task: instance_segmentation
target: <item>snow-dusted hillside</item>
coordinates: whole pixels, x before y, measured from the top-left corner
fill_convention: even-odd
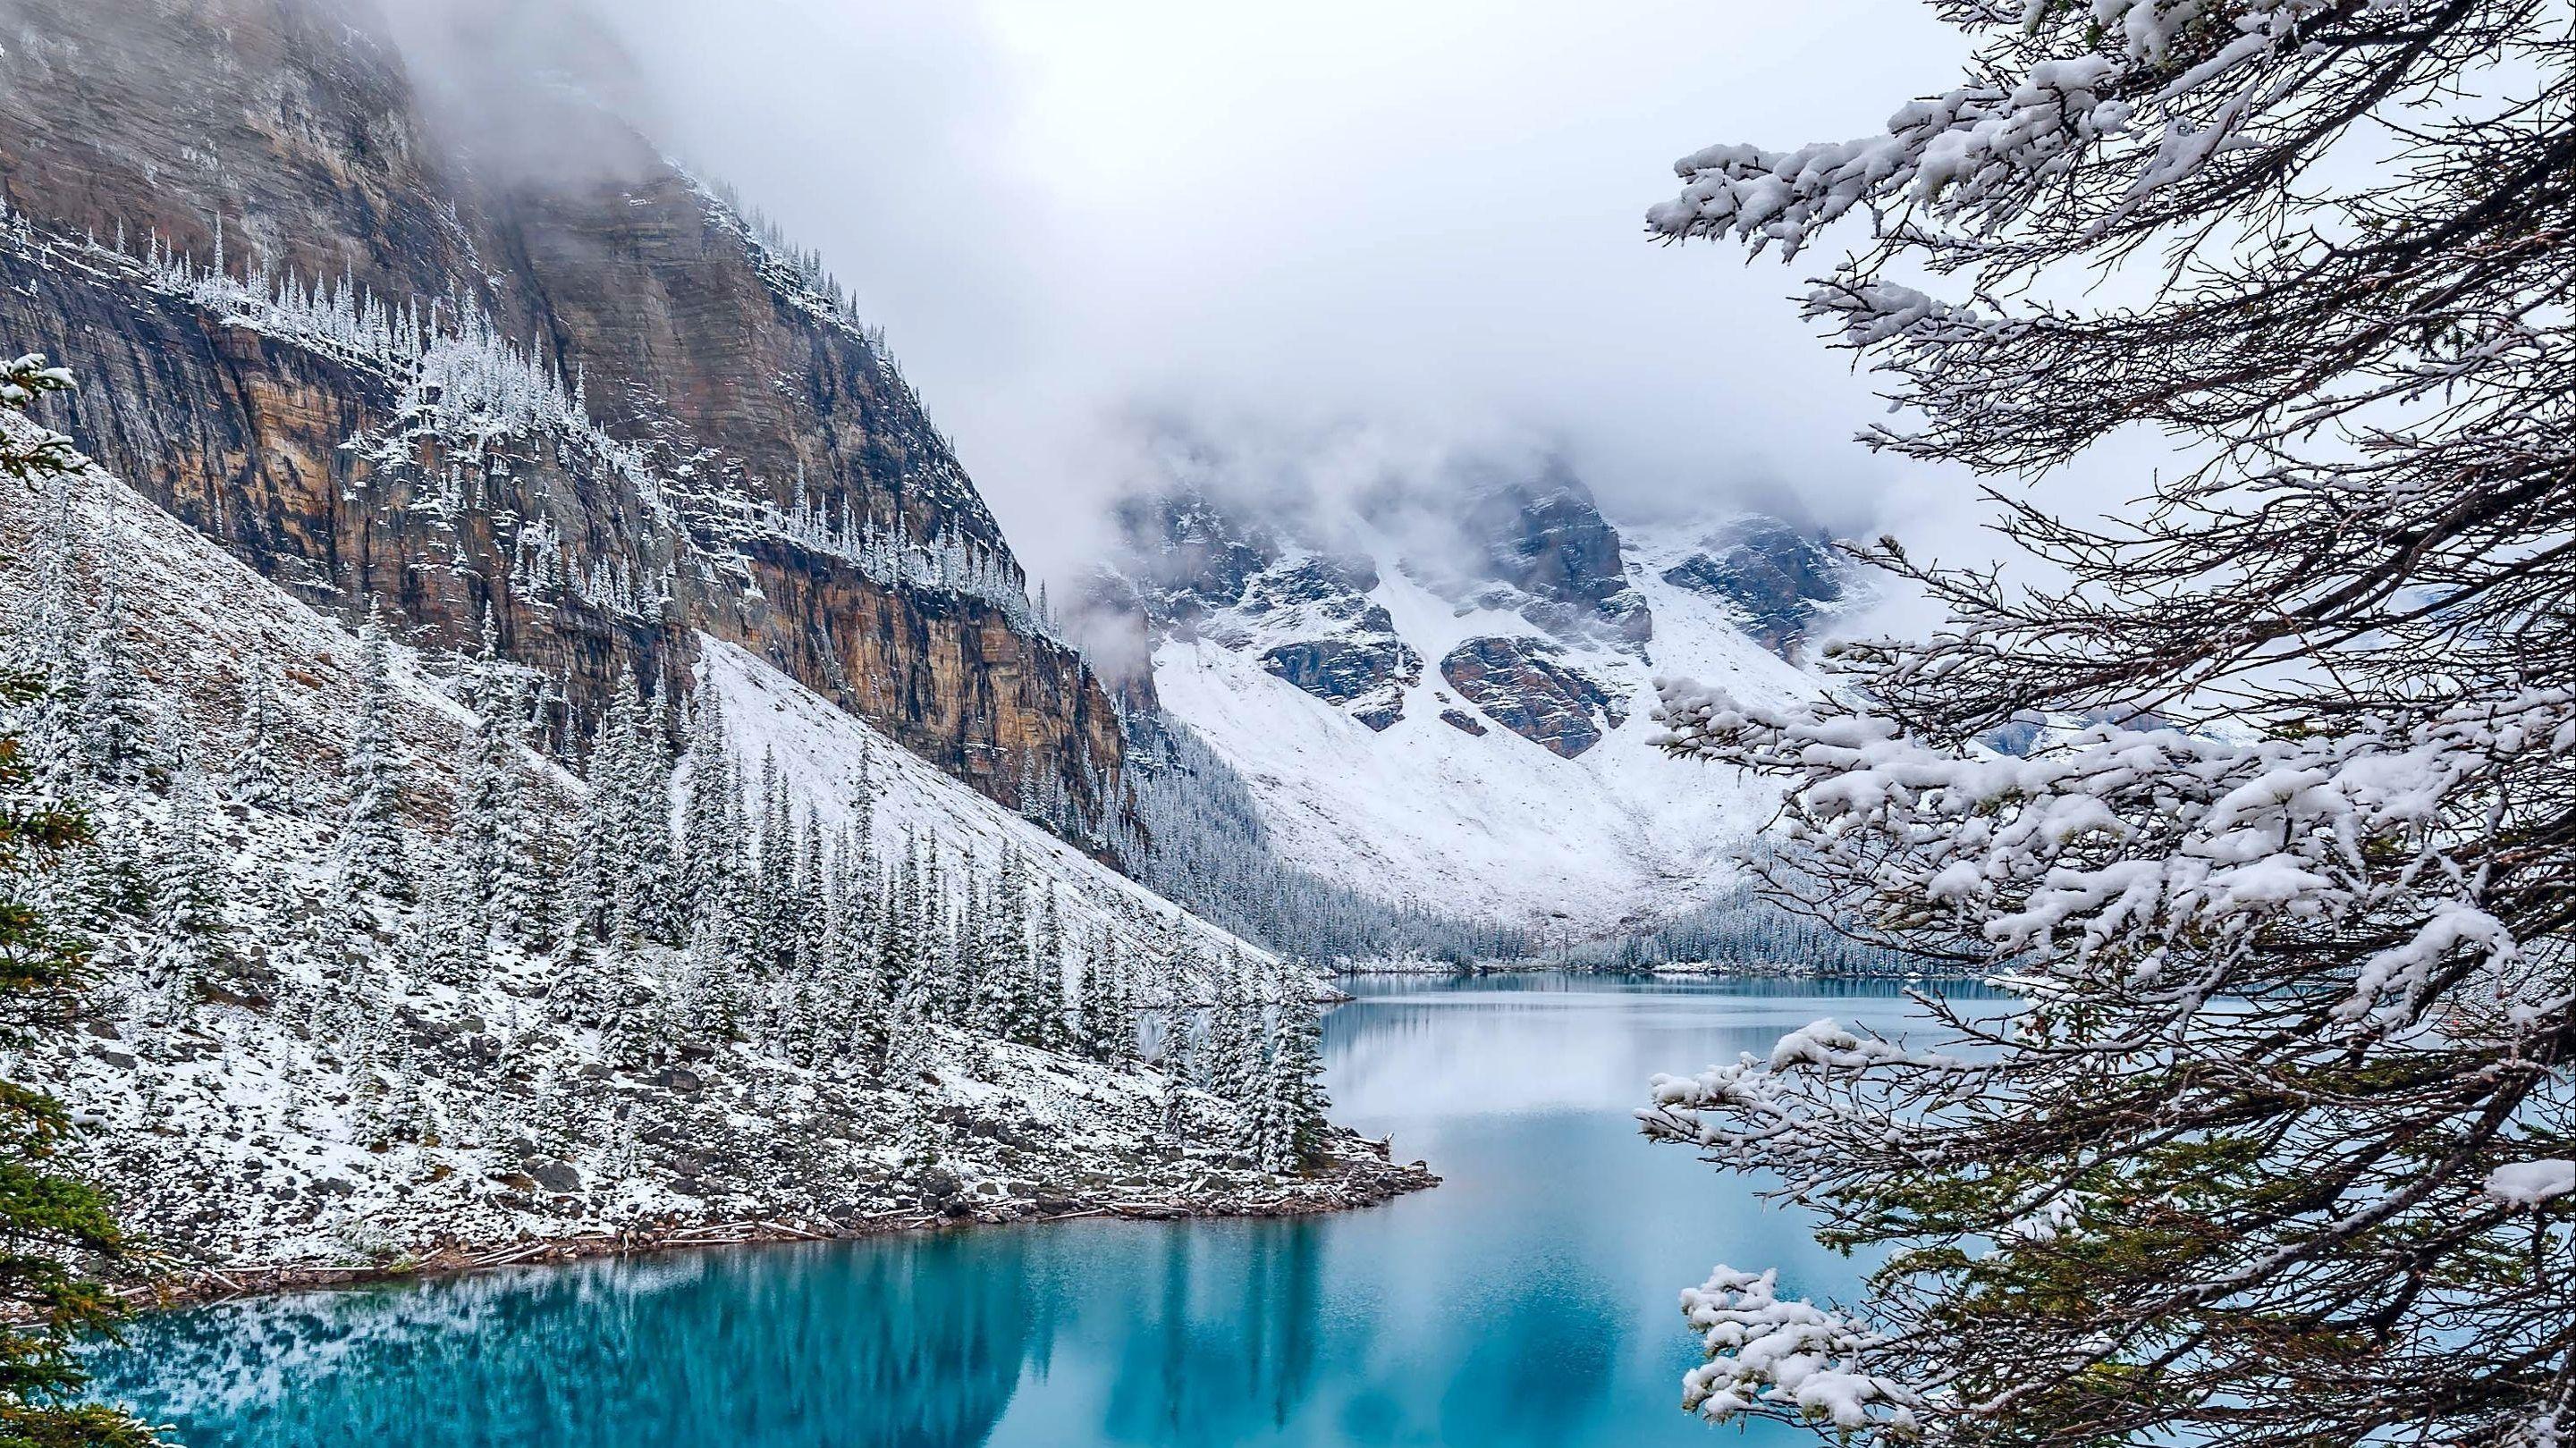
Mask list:
[[[881,842],[891,844],[910,832],[960,858],[990,861],[1014,851],[1028,864],[1033,882],[1053,882],[1062,891],[1066,924],[1078,936],[1108,929],[1127,958],[1140,958],[1164,947],[1165,931],[1177,929],[1195,945],[1194,956],[1213,960],[1229,953],[1264,966],[1276,966],[1267,953],[1186,913],[1139,884],[1072,848],[1055,834],[1008,811],[914,756],[869,726],[736,645],[701,635],[703,679],[721,702],[730,733],[747,763],[773,757],[798,802],[830,830],[851,823],[863,771],[872,797],[872,822]]]
[[[1568,479],[1462,507],[1467,538],[1426,546],[1418,521],[1397,534],[1364,521],[1335,527],[1329,548],[1233,515],[1199,494],[1130,513],[1129,580],[1153,634],[1153,686],[1167,715],[1194,730],[1247,780],[1282,859],[1352,887],[1447,914],[1531,927],[1541,941],[1596,937],[1655,923],[1729,896],[1741,882],[1737,861],[1774,807],[1768,793],[1740,776],[1672,761],[1652,747],[1653,678],[1667,674],[1721,682],[1746,697],[1783,698],[1826,687],[1796,659],[1809,630],[1856,597],[1849,561],[1767,518],[1729,518],[1689,525],[1613,529]]]
[[[0,494],[0,606],[11,656],[63,684],[55,699],[10,712],[48,791],[89,810],[100,840],[9,884],[93,944],[100,977],[79,1023],[9,1053],[0,1072],[57,1094],[88,1128],[76,1158],[108,1183],[128,1223],[191,1266],[381,1262],[429,1250],[751,1221],[822,1232],[930,1213],[1003,1217],[1126,1203],[1274,1211],[1422,1184],[1339,1133],[1323,1140],[1325,1174],[1287,1177],[1243,1154],[1242,1114],[1174,1073],[1208,1058],[1184,1047],[1160,1070],[1088,1023],[1146,1021],[1148,1042],[1196,1025],[1195,1001],[1228,951],[1235,1079],[1266,1015],[1287,1023],[1313,978],[1239,946],[911,756],[748,654],[709,640],[705,667],[737,767],[777,761],[791,830],[735,798],[716,853],[672,860],[726,871],[675,943],[643,935],[598,902],[621,888],[595,780],[614,753],[611,725],[589,728],[591,784],[525,747],[505,747],[501,780],[483,779],[475,740],[541,680],[520,669],[373,643],[290,596],[98,468],[83,468],[62,495]],[[362,892],[352,885],[356,764],[372,737],[396,812],[369,866],[398,862],[408,885]],[[508,797],[497,891],[470,892],[469,800]],[[849,820],[863,758],[879,866],[819,850]],[[538,907],[511,920],[494,903],[501,894]]]

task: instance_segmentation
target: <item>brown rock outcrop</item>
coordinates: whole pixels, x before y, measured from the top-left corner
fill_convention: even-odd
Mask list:
[[[409,643],[467,645],[489,611],[506,652],[564,677],[569,735],[595,716],[617,674],[680,678],[696,629],[744,644],[1005,804],[1040,805],[1081,836],[1114,807],[1122,744],[1112,703],[1081,659],[1026,608],[1019,567],[954,455],[882,348],[812,269],[579,95],[534,90],[520,100],[587,138],[579,166],[480,166],[440,134],[377,19],[340,0],[139,0],[115,6],[0,0],[0,195],[14,215],[0,242],[0,347],[48,352],[77,371],[84,389],[48,418],[129,483],[307,600],[352,617],[376,602]],[[417,338],[462,333],[566,399],[509,425],[464,427],[418,388]],[[364,292],[360,342],[316,332],[308,302]]]

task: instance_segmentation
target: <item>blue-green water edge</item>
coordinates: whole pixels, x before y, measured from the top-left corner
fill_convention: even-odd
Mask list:
[[[1889,982],[1774,979],[1651,982],[1553,976],[1368,980],[1326,1021],[1325,1046],[1337,1117],[1432,1162],[1447,1183],[1378,1209],[1299,1220],[1148,1223],[1093,1221],[664,1255],[228,1304],[152,1318],[96,1361],[100,1393],[134,1404],[195,1448],[418,1443],[465,1448],[948,1448],[952,1445],[1531,1445],[1632,1448],[1710,1442],[1712,1431],[1677,1410],[1679,1376],[1695,1358],[1675,1297],[1715,1262],[1780,1266],[1795,1291],[1833,1293],[1853,1286],[1858,1269],[1814,1246],[1800,1217],[1760,1204],[1751,1185],[1637,1136],[1631,1116],[1651,1075],[1733,1058],[1819,1016],[1891,1021],[1905,1009]]]

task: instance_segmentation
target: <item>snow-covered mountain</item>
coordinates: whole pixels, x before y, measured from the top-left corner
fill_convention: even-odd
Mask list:
[[[510,750],[505,793],[536,879],[503,882],[554,916],[514,939],[489,899],[449,888],[469,847],[463,776],[476,756],[478,666],[448,651],[377,644],[290,595],[114,477],[87,466],[57,495],[0,491],[0,575],[11,659],[79,687],[0,716],[47,765],[47,781],[90,812],[100,841],[18,887],[92,942],[99,977],[80,1027],[12,1048],[0,1069],[57,1093],[89,1129],[83,1149],[132,1225],[194,1267],[363,1263],[430,1251],[752,1220],[826,1232],[935,1211],[1007,1216],[1126,1201],[1269,1210],[1345,1199],[1349,1172],[1288,1182],[1237,1159],[1230,1108],[1120,1049],[1014,1038],[925,1012],[906,1045],[863,1046],[861,1026],[834,1025],[889,950],[882,900],[871,938],[780,970],[752,966],[704,926],[687,946],[587,933],[579,901],[627,866],[603,858],[597,783],[524,746]],[[1039,999],[1091,1000],[1105,962],[1136,1009],[1211,994],[1210,963],[1234,957],[1271,997],[1311,995],[1313,979],[1192,918],[926,761],[747,650],[704,636],[695,708],[715,708],[733,760],[759,778],[774,761],[793,838],[763,823],[746,862],[829,837],[884,862],[927,857],[947,885],[909,928],[953,969],[1013,906],[1009,884],[1061,924],[1030,936]],[[394,799],[390,852],[408,861],[408,898],[355,899],[347,888],[352,754],[372,736]],[[846,889],[810,890],[792,885],[800,918],[847,917]],[[122,763],[88,764],[112,732]]]
[[[1825,686],[1802,664],[1815,629],[1868,594],[1857,566],[1815,534],[1752,514],[1640,526],[1614,526],[1579,480],[1558,467],[1529,480],[1490,481],[1435,491],[1382,490],[1339,508],[1247,506],[1197,482],[1136,498],[1120,511],[1125,553],[1104,593],[1150,657],[1150,691],[1165,717],[1194,732],[1247,782],[1280,858],[1375,896],[1443,914],[1529,927],[1540,941],[1598,937],[1672,918],[1729,896],[1740,883],[1738,859],[1773,807],[1763,789],[1735,775],[1673,762],[1651,747],[1654,678],[1667,673],[1721,683],[1751,698],[1814,694]],[[1147,682],[1127,680],[1129,698],[1142,700]]]
[[[1133,831],[1120,716],[1099,678],[1030,598],[1008,541],[876,332],[819,262],[533,53],[506,58],[453,97],[420,85],[380,6],[309,0],[78,6],[30,0],[0,67],[0,338],[69,369],[77,388],[10,386],[0,422],[20,482],[59,444],[86,455],[58,493],[17,487],[0,502],[0,660],[43,686],[0,701],[0,731],[29,742],[28,791],[87,813],[96,843],[2,860],[8,889],[93,954],[78,1020],[6,1043],[0,1074],[54,1092],[88,1129],[81,1155],[131,1226],[194,1266],[305,1265],[627,1234],[852,1230],[931,1214],[1011,1217],[1066,1210],[1305,1209],[1427,1184],[1323,1122],[1306,970],[1185,914],[1104,863]]]

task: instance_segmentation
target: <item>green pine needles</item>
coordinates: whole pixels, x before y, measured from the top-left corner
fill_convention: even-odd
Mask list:
[[[131,1248],[101,1192],[65,1169],[65,1156],[76,1143],[75,1124],[63,1104],[39,1090],[0,1079],[0,1448],[147,1445],[157,1440],[145,1426],[119,1409],[76,1401],[86,1376],[70,1349],[77,1336],[111,1331],[121,1305],[89,1272],[126,1256]],[[46,918],[21,892],[35,868],[89,841],[82,814],[40,794],[37,772],[13,733],[0,733],[0,1045],[16,1048],[46,1032],[68,1028],[89,964],[82,942]],[[69,388],[69,375],[32,354],[7,363],[0,377],[0,469],[15,486],[41,486],[78,464],[67,440],[24,420],[22,411],[42,393]],[[38,702],[46,686],[27,671],[0,668],[0,707],[16,709]]]

